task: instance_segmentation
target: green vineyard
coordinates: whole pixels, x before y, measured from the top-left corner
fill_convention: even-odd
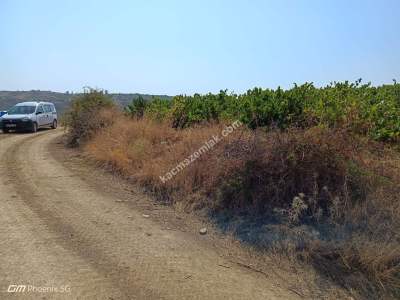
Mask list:
[[[145,101],[141,98],[134,99],[130,105],[126,107],[126,113],[131,116],[140,118],[145,115],[155,119],[170,119],[173,128],[183,128],[206,122],[221,122],[239,119],[251,128],[275,126],[274,127],[282,129],[293,127],[306,128],[311,126],[344,127],[356,133],[367,135],[376,140],[395,142],[400,139],[400,85],[396,83],[375,87],[370,84],[363,84],[360,79],[354,83],[344,82],[336,82],[321,88],[317,88],[311,83],[296,85],[290,89],[269,89],[255,88],[243,94],[228,93],[227,89],[216,94],[209,93],[204,95],[196,94],[189,96],[183,95],[175,96],[172,101],[156,98],[150,101]]]

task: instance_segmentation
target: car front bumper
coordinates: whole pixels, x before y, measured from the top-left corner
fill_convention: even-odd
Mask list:
[[[8,119],[4,120],[3,118],[0,123],[0,129],[4,130],[31,130],[33,126],[33,124],[32,120],[24,121],[16,119]]]

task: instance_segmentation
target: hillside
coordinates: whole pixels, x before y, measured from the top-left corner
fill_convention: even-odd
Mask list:
[[[42,101],[51,102],[55,104],[57,109],[60,113],[64,112],[72,98],[80,94],[62,93],[58,92],[35,90],[30,91],[0,91],[0,110],[6,110],[8,109],[17,103],[27,101]],[[125,94],[119,93],[115,94],[109,94],[120,106],[126,106],[132,99],[137,98],[140,94],[145,100],[150,99],[155,96],[165,99],[169,99],[173,97],[165,95],[155,95],[132,93],[127,93]]]

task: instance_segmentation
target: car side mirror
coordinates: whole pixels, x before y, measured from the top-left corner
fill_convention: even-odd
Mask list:
[[[39,111],[35,113],[37,114],[36,115],[42,114],[43,113]]]

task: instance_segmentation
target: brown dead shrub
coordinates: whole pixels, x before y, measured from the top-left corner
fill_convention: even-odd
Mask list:
[[[93,137],[98,132],[103,128],[111,126],[116,118],[121,114],[116,108],[112,99],[101,91],[90,89],[89,90],[73,99],[69,109],[63,116],[63,123],[67,131],[67,144],[73,147],[77,146]]]

